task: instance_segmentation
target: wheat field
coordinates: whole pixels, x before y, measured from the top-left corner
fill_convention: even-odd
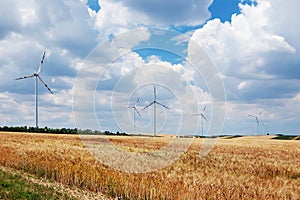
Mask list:
[[[213,149],[205,156],[199,156],[199,152],[203,146],[204,139],[196,138],[186,152],[178,159],[162,169],[144,173],[129,173],[114,169],[99,162],[85,146],[78,135],[61,135],[0,132],[0,165],[4,167],[17,170],[66,185],[103,194],[109,197],[120,199],[296,199],[300,199],[300,140],[271,140],[272,136],[251,136],[228,139],[224,138],[217,138]],[[105,136],[116,146],[123,151],[144,153],[158,150],[169,144],[173,138],[169,136],[152,138],[127,136]],[[99,139],[104,136],[92,136]]]

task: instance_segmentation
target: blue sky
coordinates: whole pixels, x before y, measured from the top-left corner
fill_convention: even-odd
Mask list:
[[[125,108],[140,97],[139,109],[151,102],[153,95],[153,84],[157,84],[158,100],[172,109],[168,110],[158,108],[158,132],[184,134],[199,134],[201,121],[192,114],[201,112],[207,104],[205,114],[208,120],[204,127],[206,134],[255,134],[256,121],[247,115],[258,115],[261,111],[259,133],[269,132],[274,133],[299,134],[300,108],[300,38],[299,13],[296,9],[300,3],[295,0],[284,2],[277,0],[260,0],[254,1],[226,0],[179,1],[95,0],[51,1],[44,3],[37,1],[24,2],[3,0],[0,4],[0,89],[0,126],[34,126],[34,79],[15,81],[17,77],[31,74],[37,70],[43,51],[46,50],[46,56],[41,76],[54,92],[52,96],[40,83],[39,92],[40,127],[73,127],[128,132],[132,131],[132,112]],[[137,131],[145,133],[152,132],[153,120],[153,111],[150,107],[136,121]]]

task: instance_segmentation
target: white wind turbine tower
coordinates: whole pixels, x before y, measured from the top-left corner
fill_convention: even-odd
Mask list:
[[[138,108],[136,107],[140,99],[141,98],[138,98],[134,106],[128,106],[127,108],[134,110],[133,111],[133,133],[135,133],[135,125],[136,117],[136,113],[140,116],[141,116],[140,112],[136,109]]]
[[[204,113],[205,111],[207,106],[205,105],[202,111],[202,113],[192,114],[195,116],[200,116],[201,118],[201,124],[202,132],[202,136],[204,136],[204,123],[203,125],[204,119],[207,123],[207,120],[205,116],[204,117]]]
[[[149,105],[145,106],[142,110],[144,110],[150,106],[153,105],[154,107],[154,126],[153,130],[154,134],[154,137],[156,137],[156,104],[157,104],[167,109],[169,109],[168,107],[162,104],[157,101],[156,87],[154,84],[154,99]]]
[[[48,89],[51,94],[53,94],[53,93],[46,83],[43,81],[39,74],[41,71],[42,66],[44,61],[45,55],[45,51],[44,51],[40,64],[40,65],[37,72],[31,75],[18,78],[14,79],[17,80],[25,79],[35,77],[35,99],[36,115],[36,128],[38,128],[38,78],[41,81],[44,86]]]
[[[248,116],[254,118],[255,118],[256,122],[256,126],[255,130],[256,136],[258,134],[259,126],[260,126],[259,119],[260,115],[264,112],[262,111],[257,115],[253,115],[249,114]]]
[[[263,122],[262,126],[263,124],[263,134],[267,134],[265,133],[269,134],[269,130],[267,124],[266,120],[265,122]]]

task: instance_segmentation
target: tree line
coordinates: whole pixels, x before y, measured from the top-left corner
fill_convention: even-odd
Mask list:
[[[13,132],[19,132],[38,133],[42,133],[61,134],[76,134],[95,135],[127,135],[126,133],[122,132],[116,132],[104,131],[104,132],[96,130],[85,129],[85,130],[74,128],[55,128],[43,127],[45,128],[37,127],[17,126],[2,126],[1,128],[0,126],[0,131]]]

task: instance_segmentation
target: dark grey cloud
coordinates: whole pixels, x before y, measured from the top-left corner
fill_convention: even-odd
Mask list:
[[[61,55],[54,52],[55,53],[51,54],[45,62],[44,64],[43,71],[46,74],[50,76],[60,76],[75,77],[76,75],[76,70],[71,66],[73,65],[71,61],[72,60],[72,56],[66,55]]]
[[[10,6],[14,4],[14,1],[1,1],[0,4],[0,39],[4,38],[6,35],[12,31],[19,31],[20,29],[21,24],[20,23],[20,14],[15,6]]]
[[[294,79],[289,80],[287,79],[271,79],[267,80],[259,79],[245,80],[227,77],[224,81],[227,96],[227,100],[232,101],[247,102],[251,102],[263,99],[267,100],[274,99],[282,99],[291,98],[295,97],[300,89],[300,80]],[[245,84],[242,86],[240,85]]]
[[[298,52],[294,54],[290,54],[278,52],[275,52],[270,55],[266,56],[266,64],[263,69],[265,72],[278,78],[279,79],[300,79],[300,55]]]

